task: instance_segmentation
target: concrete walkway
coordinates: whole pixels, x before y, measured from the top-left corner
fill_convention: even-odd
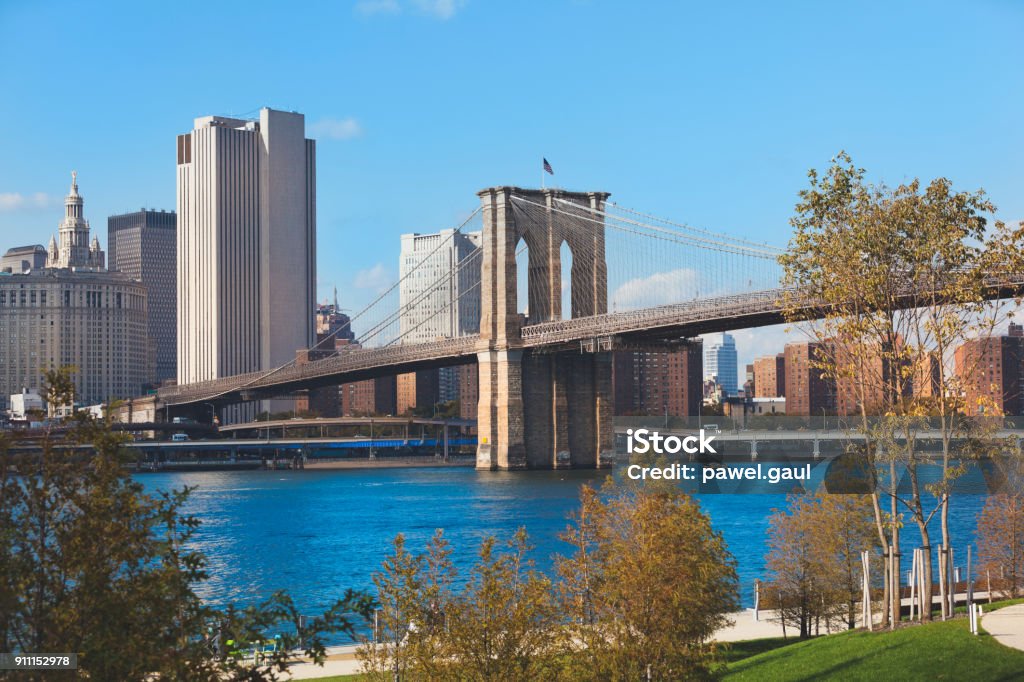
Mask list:
[[[732,623],[716,633],[714,640],[721,642],[732,642],[771,637],[781,637],[783,633],[781,625],[771,620],[774,613],[770,611],[761,611],[755,621],[753,609],[732,614]],[[355,674],[360,672],[360,664],[355,655],[356,645],[327,647],[327,659],[323,667],[307,663],[298,663],[282,679],[289,680],[312,679],[329,676]],[[1024,603],[996,610],[983,615],[982,627],[1000,642],[1006,646],[1024,650]],[[789,637],[795,637],[794,632],[790,628]],[[836,631],[846,631],[845,625]],[[874,616],[877,620],[881,615],[875,612]]]
[[[322,667],[308,662],[300,663],[293,666],[281,677],[285,680],[293,680],[312,679],[343,675],[353,675],[361,672],[361,664],[357,659],[355,653],[357,645],[346,645],[344,646],[328,647],[326,651],[327,657]]]
[[[981,623],[982,628],[1002,644],[1008,647],[1024,650],[1024,604],[1016,604],[987,613],[982,616]]]

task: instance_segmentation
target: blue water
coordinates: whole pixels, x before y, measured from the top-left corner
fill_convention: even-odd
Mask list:
[[[567,515],[578,507],[578,487],[588,482],[599,486],[608,472],[478,472],[471,468],[402,468],[385,469],[171,473],[142,474],[139,479],[149,491],[196,486],[185,510],[203,521],[196,537],[197,547],[208,556],[211,578],[199,590],[203,597],[217,603],[247,603],[281,589],[288,590],[304,613],[320,612],[349,587],[372,589],[372,572],[379,570],[396,534],[404,533],[411,549],[420,552],[436,528],[443,528],[454,549],[453,561],[463,570],[472,564],[480,538],[492,533],[505,538],[520,526],[525,526],[535,547],[534,557],[541,569],[550,569],[554,553],[571,551],[557,536],[567,525]],[[784,494],[702,494],[697,496],[737,560],[744,606],[752,605],[753,580],[762,578],[769,514],[785,505]],[[966,494],[953,497],[951,523],[958,565],[963,563],[967,543],[973,543],[977,516],[984,503],[984,495]],[[907,522],[903,532],[904,553],[920,543],[915,524]],[[938,519],[933,524],[933,544],[938,544]]]

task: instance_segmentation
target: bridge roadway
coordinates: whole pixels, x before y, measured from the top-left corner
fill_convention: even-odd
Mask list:
[[[793,429],[773,430],[760,430],[730,429],[710,433],[718,441],[728,442],[745,441],[803,441],[826,440],[864,440],[864,434],[857,430],[846,430],[837,428],[824,430],[818,429],[797,430]],[[686,436],[694,434],[697,429],[665,429],[650,425],[615,425],[615,435],[626,436],[628,430],[642,428],[664,435]],[[1011,438],[1024,439],[1024,429],[1003,429],[995,431],[995,438],[1004,439]],[[933,429],[921,429],[914,432],[917,440],[935,440],[941,438],[941,432]]]
[[[676,304],[539,323],[522,327],[519,348],[556,350],[569,349],[608,350],[615,341],[669,340],[709,333],[774,325],[785,322],[784,300],[796,296],[792,290],[778,288],[735,295],[697,299]],[[286,394],[294,391],[437,367],[474,363],[483,349],[480,337],[475,335],[431,342],[339,351],[337,355],[303,364],[292,364],[275,370],[255,372],[201,382],[158,389],[158,399],[169,406],[199,403],[235,403]],[[1024,291],[1024,275],[990,279],[985,296],[990,299],[1010,298]],[[821,302],[808,300],[797,308],[806,319],[820,318],[823,313]]]
[[[220,379],[158,389],[158,397],[166,405],[182,405],[203,402],[233,402],[256,399],[303,389],[361,380],[389,374],[404,373],[428,368],[473,363],[480,348],[480,336],[472,335],[432,342],[343,351],[333,356],[300,365],[293,365],[266,372],[253,372]],[[672,305],[523,326],[522,333],[522,348],[578,348],[578,343],[590,343],[597,339],[610,340],[613,335],[624,339],[666,339],[695,336],[706,333],[783,323],[782,305],[783,288],[740,295],[702,299]]]
[[[239,432],[252,431],[264,431],[280,429],[315,428],[358,426],[419,426],[426,425],[456,427],[476,427],[477,421],[473,419],[401,417],[348,417],[318,418],[295,418],[279,420],[269,420],[249,422],[222,426],[218,429],[219,433],[228,433],[233,435]]]
[[[835,447],[836,443],[864,440],[865,434],[857,430],[837,429],[823,430],[808,429],[804,430],[789,429],[777,430],[727,430],[711,433],[714,437],[712,444],[718,443],[726,447],[719,448],[718,455],[731,460],[741,453],[736,452],[735,447],[745,443],[749,448],[749,455],[753,460],[763,455],[769,459],[773,457],[798,458],[807,457],[831,457],[840,453]],[[628,430],[647,429],[648,433],[656,432],[663,436],[676,436],[680,438],[693,435],[697,429],[667,429],[645,424],[641,425],[616,425],[614,429],[617,452],[626,452]],[[932,448],[923,447],[921,453],[924,458],[934,458],[942,454],[933,448],[941,440],[941,431],[929,429],[921,429],[914,432],[916,440],[923,444],[933,444]],[[994,432],[994,437],[1001,439],[1015,439],[1019,449],[1024,441],[1024,429],[1002,428]],[[789,449],[782,451],[783,447],[803,442],[805,450]]]
[[[385,448],[402,447],[432,447],[445,445],[443,438],[389,437],[351,437],[345,438],[329,437],[315,438],[250,438],[183,441],[142,441],[126,444],[125,447],[133,451],[148,452],[215,452],[228,453],[241,451],[308,450]],[[451,447],[477,444],[476,437],[451,437],[446,444]]]

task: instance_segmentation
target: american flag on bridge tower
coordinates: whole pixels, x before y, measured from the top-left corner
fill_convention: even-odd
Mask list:
[[[546,158],[542,158],[543,164],[543,170],[552,175],[553,175],[553,171],[552,167]]]

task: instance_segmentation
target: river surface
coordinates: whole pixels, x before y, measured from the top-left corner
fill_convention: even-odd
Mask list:
[[[217,603],[248,603],[282,588],[290,592],[303,613],[319,613],[348,588],[372,588],[372,579],[398,533],[405,534],[410,549],[420,552],[436,528],[443,528],[454,549],[453,559],[464,573],[472,563],[480,539],[491,533],[504,538],[524,525],[535,547],[533,555],[540,568],[550,570],[553,555],[571,551],[557,536],[567,527],[567,516],[578,508],[578,490],[585,483],[600,485],[609,472],[581,471],[479,472],[469,467],[422,468],[222,472],[141,474],[139,479],[148,491],[195,486],[185,510],[203,521],[195,539],[198,548],[208,556],[211,578],[201,587],[201,596]],[[754,579],[763,578],[768,522],[773,509],[785,507],[785,494],[700,494],[696,496],[738,561],[743,606],[752,606]],[[950,514],[958,565],[963,565],[985,497],[978,494],[955,495]],[[904,532],[904,552],[920,543],[916,528],[909,523]],[[936,523],[933,538],[939,537]]]

